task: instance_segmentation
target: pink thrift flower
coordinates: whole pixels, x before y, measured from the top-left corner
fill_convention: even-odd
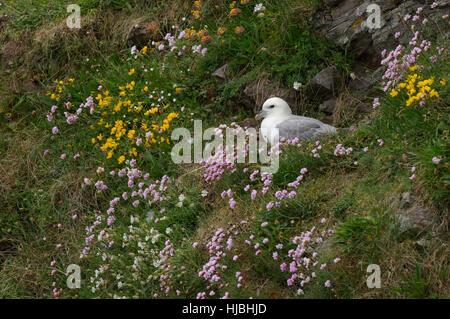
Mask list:
[[[292,273],[297,271],[296,262],[294,261],[290,263],[289,267],[289,271],[292,272]]]
[[[229,203],[230,208],[233,209],[236,207],[236,201],[232,198],[230,198]]]

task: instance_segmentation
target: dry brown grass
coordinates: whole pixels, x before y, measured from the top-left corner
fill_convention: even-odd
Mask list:
[[[37,170],[38,161],[42,158],[41,146],[43,141],[47,138],[47,134],[34,129],[33,131],[22,131],[10,136],[7,146],[1,155],[0,162],[0,200],[2,204],[8,201],[10,195],[18,185],[26,185],[23,187],[28,187],[38,181],[39,177]]]
[[[43,157],[42,144],[49,134],[36,129],[26,129],[18,133],[9,135],[8,142],[0,159],[0,213],[15,216],[16,221],[22,225],[11,233],[1,233],[2,244],[0,278],[0,296],[32,298],[48,296],[52,287],[48,277],[50,261],[55,260],[66,266],[71,263],[77,263],[80,249],[79,244],[84,233],[86,215],[93,209],[98,207],[96,195],[89,196],[82,188],[78,169],[74,168],[59,176],[55,176],[53,180],[47,180],[51,163],[47,163]],[[31,201],[30,205],[31,209],[21,209],[24,200]],[[71,219],[72,214],[78,214],[81,221],[76,222]],[[62,223],[64,230],[60,230],[56,227],[56,223]],[[62,244],[62,249],[55,248],[58,243]],[[43,211],[32,206],[43,207]],[[4,230],[9,225],[2,225]]]

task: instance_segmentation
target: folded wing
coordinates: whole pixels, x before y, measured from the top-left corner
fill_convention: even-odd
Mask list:
[[[335,128],[323,123],[318,120],[311,118],[299,116],[291,115],[284,121],[280,123],[276,126],[279,130],[279,134],[280,138],[293,139],[297,137],[301,140],[311,140],[317,138],[321,135],[328,134],[335,134],[336,132]]]

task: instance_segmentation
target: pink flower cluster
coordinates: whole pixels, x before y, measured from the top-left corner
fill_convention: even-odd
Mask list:
[[[296,236],[292,239],[293,244],[297,245],[294,249],[290,249],[287,254],[291,261],[289,262],[282,262],[280,265],[280,269],[283,273],[287,271],[291,274],[287,281],[287,286],[293,286],[297,281],[299,286],[297,292],[299,294],[304,294],[304,287],[317,277],[317,272],[326,268],[326,264],[319,264],[318,259],[319,256],[318,249],[325,238],[333,234],[331,229],[319,233],[318,228],[314,227],[311,230],[301,233],[300,236]],[[338,263],[341,258],[335,258],[333,263]],[[278,260],[278,253],[274,252],[275,260]],[[282,249],[282,245],[280,244],[275,248]],[[321,223],[324,223],[323,218]]]

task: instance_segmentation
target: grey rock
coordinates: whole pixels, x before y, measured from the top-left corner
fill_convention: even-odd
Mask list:
[[[253,105],[253,111],[256,112],[260,110],[264,101],[271,97],[279,97],[283,99],[290,105],[293,112],[296,112],[300,106],[300,102],[296,99],[296,94],[293,89],[288,89],[277,86],[270,82],[270,81],[267,77],[256,79],[246,84],[243,92],[246,102],[242,104]]]
[[[449,1],[441,2],[437,8],[433,9],[430,8],[430,1],[420,0],[341,0],[337,5],[336,1],[327,1],[325,0],[321,9],[317,12],[312,20],[313,25],[318,31],[331,40],[336,42],[341,45],[348,47],[349,50],[354,53],[357,60],[362,61],[373,67],[378,66],[381,59],[380,53],[384,49],[390,50],[396,47],[399,43],[404,45],[408,43],[411,36],[408,24],[403,23],[402,18],[408,13],[413,16],[418,7],[423,7],[423,12],[420,16],[426,16],[431,24],[432,21],[434,27],[445,31],[446,24],[441,17],[448,12]],[[380,7],[381,13],[380,28],[369,28],[366,22],[369,16],[366,11],[369,4],[376,4]],[[401,32],[401,36],[396,40],[393,35],[397,32]],[[420,23],[416,25],[416,30],[423,29]]]
[[[149,42],[154,41],[158,41],[161,37],[160,28],[159,24],[155,21],[145,21],[135,20],[136,23],[132,25],[128,35],[126,41],[128,45],[135,45],[139,48],[148,45]]]
[[[409,191],[401,194],[400,207],[404,209],[407,208],[411,207],[413,203],[414,203],[416,199],[414,195],[410,192]]]
[[[400,227],[400,233],[402,237],[418,237],[423,234],[427,231],[431,229],[435,222],[435,218],[429,209],[423,206],[415,204],[411,207],[405,210],[401,210],[397,215]]]
[[[214,77],[216,77],[220,79],[225,80],[227,78],[227,74],[229,70],[229,66],[230,65],[226,64],[219,68],[211,74]]]
[[[353,66],[352,71],[353,78],[349,81],[349,88],[353,91],[366,91],[372,87],[376,82],[376,77],[375,79],[372,75],[373,71],[369,68],[366,67],[361,64],[358,63]]]
[[[332,114],[333,113],[336,106],[336,99],[334,98],[327,100],[321,104],[319,106],[319,110],[323,112],[328,114]]]
[[[322,70],[314,76],[308,85],[307,90],[314,93],[326,96],[336,96],[338,92],[337,92],[340,82],[340,76],[338,70],[336,66],[331,66]]]

